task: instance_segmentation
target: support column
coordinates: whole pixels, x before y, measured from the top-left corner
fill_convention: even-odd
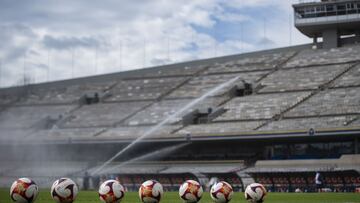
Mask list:
[[[314,36],[313,39],[313,44],[316,45],[317,45],[317,36]]]
[[[355,33],[355,43],[360,43],[360,30],[357,30]]]
[[[338,47],[339,45],[339,37],[337,29],[330,29],[328,30],[324,30],[322,34],[323,40],[323,48],[327,49],[334,48]]]

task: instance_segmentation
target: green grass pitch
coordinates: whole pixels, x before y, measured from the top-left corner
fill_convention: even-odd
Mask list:
[[[360,194],[352,193],[288,193],[268,193],[264,203],[360,203]],[[74,203],[101,203],[98,196],[97,192],[93,191],[80,191],[76,200]],[[162,199],[161,203],[182,203],[182,201],[180,200],[177,192],[165,192],[164,196]],[[35,203],[55,203],[51,198],[49,190],[41,190],[41,191]],[[127,192],[124,198],[120,203],[141,203],[136,192]],[[12,202],[9,196],[8,189],[0,189],[0,203],[10,203]],[[238,192],[234,194],[234,197],[231,203],[246,203],[243,193]],[[200,203],[213,203],[210,198],[209,193],[204,193]]]

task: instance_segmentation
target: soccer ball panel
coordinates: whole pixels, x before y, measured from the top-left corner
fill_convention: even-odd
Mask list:
[[[28,178],[21,178],[13,182],[10,189],[10,196],[13,201],[17,203],[30,203],[34,202],[38,194],[38,187],[35,183],[35,182]]]

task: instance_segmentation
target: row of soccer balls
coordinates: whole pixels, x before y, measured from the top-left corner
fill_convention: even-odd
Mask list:
[[[28,178],[20,178],[13,183],[10,190],[10,195],[12,200],[17,203],[30,203],[34,202],[38,194],[38,187],[35,182]],[[68,178],[60,178],[54,182],[51,188],[51,197],[58,203],[72,203],[76,198],[78,192],[78,188],[75,182]],[[117,180],[108,180],[100,185],[98,193],[100,200],[105,203],[117,203],[121,201],[125,194],[124,188]],[[159,203],[163,195],[163,187],[158,181],[152,180],[147,180],[139,187],[139,194],[140,200],[144,203]],[[201,185],[197,181],[191,180],[187,180],[180,186],[179,193],[180,198],[186,203],[196,203],[201,199],[203,192]],[[233,190],[231,185],[225,181],[221,181],[216,183],[211,187],[210,194],[215,203],[228,203],[232,198],[233,194]],[[247,186],[245,193],[245,198],[252,203],[258,203],[263,202],[267,190],[260,184],[254,183]]]

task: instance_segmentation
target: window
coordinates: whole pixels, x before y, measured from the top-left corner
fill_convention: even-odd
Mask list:
[[[344,4],[340,5],[337,5],[337,15],[345,15],[346,13],[346,5]]]
[[[355,6],[356,8],[356,4],[352,3],[347,3],[346,5],[347,9],[347,13],[350,14],[358,13],[357,12]]]
[[[355,9],[355,4],[353,3],[347,3],[346,5],[347,9]]]
[[[333,11],[334,11],[334,5],[327,5],[326,7],[326,11],[330,12]]]

